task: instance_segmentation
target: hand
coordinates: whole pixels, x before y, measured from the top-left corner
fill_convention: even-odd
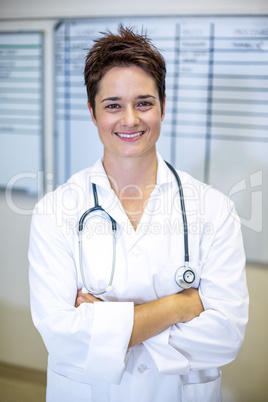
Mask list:
[[[75,305],[75,307],[79,307],[82,303],[88,303],[101,302],[102,300],[98,298],[97,298],[91,294],[86,293],[82,293],[82,289],[79,289],[77,295]]]
[[[176,294],[171,295],[146,303],[134,307],[134,324],[129,344],[130,347],[143,342],[148,339],[156,335],[173,325],[182,322],[187,322],[200,315],[204,310],[199,294],[198,290],[191,288]]]
[[[181,292],[176,295],[178,300],[178,310],[179,318],[178,322],[187,322],[200,315],[204,310],[199,294],[198,290],[193,288],[191,288]]]

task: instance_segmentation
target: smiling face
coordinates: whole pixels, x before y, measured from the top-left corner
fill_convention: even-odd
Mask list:
[[[104,146],[104,164],[108,157],[116,161],[116,158],[125,158],[145,156],[152,152],[156,153],[155,144],[160,134],[161,126],[161,122],[164,118],[165,105],[163,105],[163,113],[161,113],[161,107],[157,88],[154,79],[151,77],[140,68],[135,66],[128,67],[114,67],[107,72],[100,81],[99,90],[95,99],[95,117],[91,105],[88,105],[93,122],[97,126],[100,138]]]

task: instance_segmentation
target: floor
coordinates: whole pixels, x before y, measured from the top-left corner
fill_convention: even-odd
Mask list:
[[[45,402],[46,377],[46,373],[33,370],[21,368],[14,366],[3,364],[0,363],[0,402]]]

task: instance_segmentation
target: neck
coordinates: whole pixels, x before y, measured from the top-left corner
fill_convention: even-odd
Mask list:
[[[150,187],[152,192],[152,190],[156,183],[157,169],[157,159],[156,150],[154,149],[151,153],[135,157],[126,157],[118,158],[120,157],[113,158],[104,154],[103,165],[112,187],[118,196],[122,190],[130,195],[138,192]]]

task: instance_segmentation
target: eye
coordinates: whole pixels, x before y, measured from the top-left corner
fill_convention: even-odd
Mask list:
[[[142,101],[136,106],[141,107],[148,107],[152,106],[152,103],[148,101]]]
[[[118,104],[110,104],[105,107],[107,109],[116,109],[120,108],[120,105]]]

